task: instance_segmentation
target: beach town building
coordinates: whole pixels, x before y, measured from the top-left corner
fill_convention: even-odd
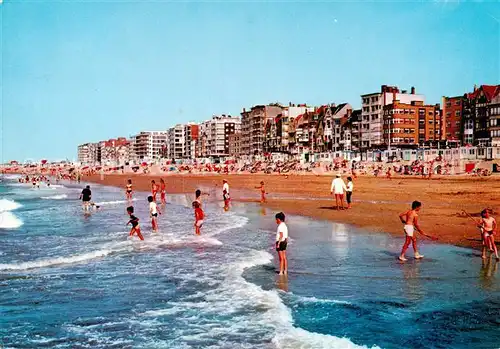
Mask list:
[[[101,152],[100,143],[98,142],[96,143],[88,143],[82,144],[78,146],[78,163],[86,165],[95,165],[100,164],[101,160]]]
[[[453,97],[442,97],[443,128],[443,132],[445,139],[449,141],[460,142],[462,139],[462,134],[461,130],[462,124],[462,108],[463,96],[457,96]]]
[[[221,158],[230,156],[229,149],[229,137],[233,134],[241,131],[241,121],[239,117],[235,117],[223,114],[219,116],[213,116],[213,118],[200,124],[198,145],[200,150],[201,157],[206,158]]]
[[[500,147],[500,91],[497,91],[496,95],[491,99],[491,102],[488,107],[489,122],[488,129],[490,133],[491,141],[491,145],[494,147]]]
[[[90,159],[90,153],[89,149],[90,143],[86,143],[78,146],[77,153],[77,158],[79,163],[89,165],[87,164],[91,164]]]
[[[239,158],[241,155],[242,144],[241,141],[242,137],[241,136],[241,130],[240,132],[236,132],[230,135],[229,136],[229,156],[235,158]]]
[[[248,156],[263,155],[264,149],[264,143],[265,129],[267,121],[275,118],[283,112],[283,106],[277,104],[263,105],[258,105],[253,107],[249,110],[243,109],[241,116],[242,147],[242,154]]]
[[[354,110],[347,116],[345,121],[341,125],[341,141],[342,149],[346,151],[355,152],[359,152],[361,147],[361,109],[357,109],[359,110]]]
[[[416,147],[419,145],[423,145],[427,142],[436,142],[442,140],[442,118],[439,104],[435,105],[424,105],[424,101],[413,101],[409,103],[403,103],[397,99],[397,94],[395,91],[391,103],[383,107],[383,145],[389,147]]]
[[[191,122],[184,125],[184,136],[183,159],[194,159],[198,156],[198,152],[197,147],[199,135],[199,125]]]
[[[185,137],[185,128],[183,124],[178,124],[168,129],[167,142],[167,158],[172,159],[181,159],[184,157],[185,145],[186,140]]]
[[[162,157],[164,151],[167,145],[168,131],[143,131],[138,134],[132,137],[133,151],[135,155],[135,161],[153,161]]]
[[[422,95],[417,95],[414,87],[411,87],[411,92],[409,93],[405,90],[400,91],[397,86],[392,86],[382,85],[379,92],[372,93],[361,95],[362,102],[361,141],[361,146],[363,149],[380,147],[384,146],[383,127],[383,121],[384,107],[392,103],[393,99],[397,99],[400,103],[409,104],[413,102],[425,102],[425,97]]]
[[[101,157],[100,161],[101,165],[122,166],[128,163],[131,159],[130,154],[131,145],[130,141],[123,137],[120,137],[116,139],[110,139],[106,141],[99,142]]]

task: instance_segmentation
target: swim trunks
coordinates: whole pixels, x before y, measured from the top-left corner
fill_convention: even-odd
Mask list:
[[[196,226],[201,228],[204,222],[203,220],[200,220],[196,222]]]
[[[404,228],[404,230],[407,236],[412,237],[413,237],[414,231],[414,226],[412,225],[405,225]]]
[[[283,241],[277,242],[276,245],[276,251],[286,251],[287,245],[287,241],[286,239]]]

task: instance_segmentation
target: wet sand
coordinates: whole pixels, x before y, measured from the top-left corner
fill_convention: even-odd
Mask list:
[[[199,188],[214,188],[218,195],[217,199],[222,200],[222,179],[226,178],[230,184],[232,200],[239,201],[259,201],[259,190],[255,188],[264,180],[269,202],[263,204],[273,210],[355,225],[373,233],[385,232],[403,237],[402,226],[397,215],[408,209],[413,200],[421,201],[423,205],[420,216],[420,226],[427,234],[439,237],[439,242],[474,248],[480,247],[479,232],[472,222],[461,210],[465,210],[477,218],[483,208],[492,208],[495,213],[500,211],[500,182],[497,177],[478,178],[470,177],[450,177],[426,179],[405,177],[389,179],[362,176],[354,180],[353,209],[337,211],[333,208],[334,202],[330,194],[331,176],[300,175],[282,176],[274,175],[246,174],[244,175],[165,175],[167,193],[192,193]],[[113,174],[102,177],[97,175],[82,178],[83,180],[107,185],[124,187],[127,179],[131,177],[135,190],[150,191],[152,178],[158,183],[161,176],[129,174]]]

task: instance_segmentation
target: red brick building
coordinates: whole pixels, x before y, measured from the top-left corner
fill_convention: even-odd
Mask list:
[[[462,137],[461,127],[462,117],[463,96],[457,96],[455,97],[443,97],[443,111],[443,131],[445,140],[454,141],[460,141]]]

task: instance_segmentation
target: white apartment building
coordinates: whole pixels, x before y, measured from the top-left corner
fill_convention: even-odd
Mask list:
[[[362,103],[361,126],[361,146],[364,150],[369,147],[375,147],[383,145],[383,112],[384,106],[391,104],[394,97],[402,103],[411,104],[411,102],[418,101],[425,102],[425,96],[415,94],[415,89],[413,86],[410,93],[404,90],[401,92],[397,86],[392,86],[382,85],[380,92],[361,95]]]
[[[241,122],[240,118],[227,115],[223,115],[219,116],[215,116],[211,119],[200,124],[199,135],[199,148],[201,157],[227,157],[230,155],[229,148],[229,137],[230,135],[241,131]]]
[[[133,137],[133,151],[135,156],[135,160],[140,161],[152,161],[160,158],[162,154],[162,146],[164,147],[168,144],[167,140],[168,136],[168,131],[143,131]]]
[[[99,143],[86,143],[78,146],[78,162],[85,165],[95,165],[100,163],[101,159],[101,153]]]
[[[185,143],[186,139],[185,138],[185,128],[183,124],[178,124],[168,129],[168,147],[167,145],[168,153],[167,158],[172,159],[181,159],[184,157]]]

